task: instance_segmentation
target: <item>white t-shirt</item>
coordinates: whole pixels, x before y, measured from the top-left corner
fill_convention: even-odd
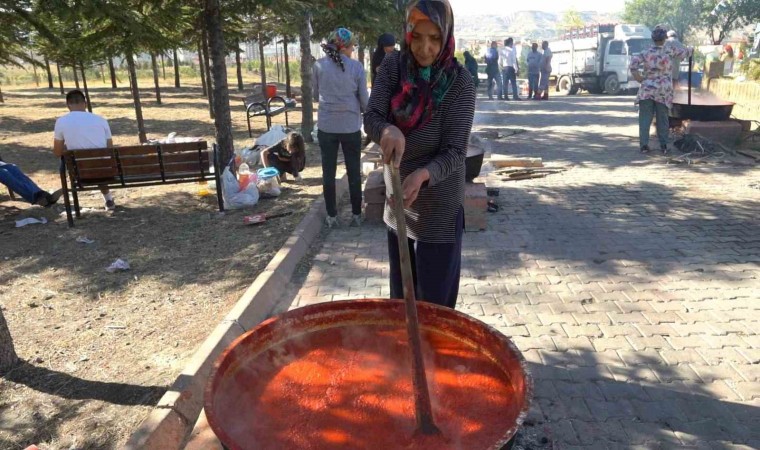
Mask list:
[[[112,137],[110,128],[108,122],[101,116],[87,112],[81,111],[73,111],[57,119],[54,130],[54,138],[57,140],[62,140],[68,150],[72,150],[96,148],[105,148],[107,145],[107,140]]]

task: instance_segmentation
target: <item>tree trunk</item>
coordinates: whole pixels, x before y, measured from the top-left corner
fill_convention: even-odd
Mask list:
[[[50,89],[54,89],[53,77],[50,66],[48,57],[46,56],[45,55],[44,60],[45,65],[48,81],[48,88]]]
[[[199,69],[201,77],[202,93],[204,97],[208,98],[207,86],[205,79],[205,70],[203,62],[202,39],[199,39],[198,46],[198,53]]]
[[[215,119],[215,115],[213,99],[213,89],[210,69],[209,60],[209,53],[207,32],[204,25],[202,33],[203,66],[203,69],[205,73],[205,79],[207,88],[208,98],[209,114],[211,119]]]
[[[155,53],[151,52],[150,57],[151,55],[151,61],[155,88],[155,92],[157,104],[161,105],[161,96],[160,91],[159,76],[156,58]]]
[[[365,47],[362,45],[360,45],[358,49],[358,60],[362,66],[365,66]]]
[[[260,62],[261,87],[262,94],[266,99],[266,86],[267,82],[266,73],[265,61],[264,50],[264,45],[261,33],[259,33],[258,38],[258,42]]]
[[[227,79],[227,70],[225,60],[226,54],[219,0],[206,0],[205,18],[213,67],[214,90],[213,95],[214,107],[216,114],[215,122],[216,138],[219,151],[219,157],[222,164],[226,163],[232,158],[234,151]]]
[[[289,40],[286,36],[283,39],[283,52],[285,69],[286,89],[286,98],[292,98],[291,85],[290,73],[289,60],[288,46]]]
[[[33,63],[32,66],[33,68],[34,78],[36,86],[37,87],[39,87],[39,77],[37,72],[37,68],[36,64]],[[34,62],[34,55],[32,51],[30,51],[30,60],[31,58]]]
[[[84,90],[85,97],[87,105],[87,108],[90,113],[92,112],[92,107],[87,84],[84,64],[80,62],[80,67],[81,71]]]
[[[180,76],[178,58],[177,48],[173,49],[174,66],[175,88],[180,88]]]
[[[237,72],[238,90],[244,90],[244,87],[242,75],[241,56],[241,52],[240,48],[239,41],[236,42],[236,47],[235,51],[236,55],[236,68]]]
[[[300,30],[299,37],[301,56],[301,76],[302,106],[302,116],[301,133],[306,142],[313,142],[312,134],[313,128],[313,113],[312,74],[312,68],[311,39],[309,35],[310,23],[310,13],[306,12],[303,16],[303,22]]]
[[[77,71],[76,64],[74,64],[73,66],[72,64],[72,69],[75,83],[76,89],[80,89],[79,79]]]
[[[4,103],[4,100],[2,92],[1,85],[0,86],[0,103]],[[2,315],[1,310],[0,312],[0,318]]]
[[[160,55],[162,71],[162,75],[164,80],[166,80],[166,74],[164,57],[164,53],[162,52]]]
[[[103,64],[99,64],[99,66],[101,74],[101,79],[103,84],[105,85],[106,83],[105,75],[104,70]]]
[[[280,67],[279,48],[278,43],[275,36],[274,42],[275,44],[275,58],[276,64],[277,80],[278,84],[281,80],[281,75],[280,77],[281,72]]]
[[[139,89],[137,81],[134,58],[131,49],[128,49],[126,53],[131,89],[135,110],[138,129],[138,134],[140,143],[145,143],[147,140],[139,93]]]
[[[61,72],[60,66],[58,62],[56,62],[56,65],[59,83],[60,90],[60,94],[64,96],[65,92]]]
[[[0,375],[4,374],[18,363],[18,357],[16,353],[12,337],[1,309],[0,310]],[[2,95],[0,90],[0,102],[2,102]]]
[[[117,84],[115,68],[114,69],[113,60],[109,55],[108,60],[108,64],[111,81],[112,87],[112,89],[117,89]]]

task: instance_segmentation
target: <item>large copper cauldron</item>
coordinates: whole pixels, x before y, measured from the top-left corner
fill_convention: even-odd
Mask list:
[[[252,449],[410,448],[493,450],[502,448],[514,435],[528,411],[533,387],[522,355],[508,338],[482,322],[454,310],[418,301],[421,333],[435,420],[443,435],[430,437],[415,434],[409,350],[407,346],[404,302],[397,300],[357,300],[324,303],[300,308],[269,319],[237,339],[217,360],[205,391],[205,409],[210,425],[223,444],[231,450]],[[459,355],[469,355],[460,362]],[[487,385],[500,387],[488,390]]]

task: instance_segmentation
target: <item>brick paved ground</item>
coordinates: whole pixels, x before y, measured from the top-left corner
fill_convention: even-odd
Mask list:
[[[547,437],[547,448],[760,448],[760,198],[758,170],[746,166],[716,165],[697,167],[667,166],[661,156],[641,156],[636,150],[636,118],[631,97],[573,97],[540,102],[479,103],[475,127],[521,127],[530,131],[495,144],[494,151],[575,165],[569,172],[535,180],[508,183],[489,177],[488,185],[501,187],[500,212],[489,215],[489,230],[465,235],[463,273],[458,308],[510,335],[529,362],[535,381],[535,397],[527,426],[536,438]],[[384,227],[366,226],[359,230],[348,228],[330,231],[297,281],[289,307],[349,298],[388,297]]]

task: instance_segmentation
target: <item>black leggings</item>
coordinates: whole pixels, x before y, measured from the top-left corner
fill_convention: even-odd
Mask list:
[[[361,181],[361,133],[358,131],[354,133],[330,133],[318,130],[318,139],[321,151],[323,176],[323,191],[327,212],[330,217],[335,217],[337,213],[335,182],[337,164],[338,148],[342,147],[348,176],[350,197],[353,215],[360,215],[362,202]]]

